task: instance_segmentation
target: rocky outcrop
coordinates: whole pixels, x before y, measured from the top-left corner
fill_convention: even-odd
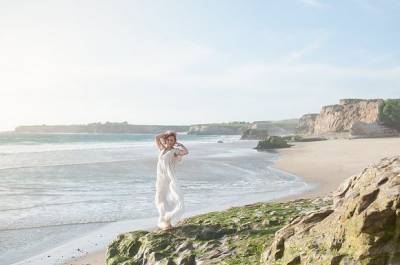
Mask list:
[[[242,122],[221,123],[203,124],[198,124],[190,126],[188,134],[205,135],[218,135],[222,134],[229,135],[241,135],[241,139],[246,139],[261,140],[270,135],[276,135],[281,136],[286,135],[290,135],[295,133],[298,119],[290,119],[286,120],[270,121],[266,121]]]
[[[269,121],[254,121],[244,130],[242,134],[241,139],[252,140],[262,140],[269,136],[282,136],[291,135],[296,132],[296,127],[298,123],[298,119],[287,119],[289,120]]]
[[[349,177],[331,196],[334,205],[298,217],[276,232],[274,241],[264,252],[261,258],[261,264],[329,264],[333,265],[346,264],[375,265],[400,264],[400,156],[382,159],[379,163],[367,167],[360,174]]]
[[[319,114],[309,114],[303,115],[300,119],[297,131],[299,134],[321,136],[332,138],[343,137],[349,138],[372,137],[377,137],[398,136],[399,132],[394,129],[391,129],[385,126],[379,119],[379,112],[380,106],[384,103],[384,99],[371,99],[367,100],[363,99],[341,99],[339,104],[323,106]]]
[[[255,149],[260,150],[267,150],[271,149],[284,148],[290,147],[293,145],[287,143],[289,142],[284,138],[279,136],[269,136],[264,139],[266,140],[259,141]]]
[[[242,133],[240,140],[260,140],[264,139],[269,136],[269,131],[266,129],[249,129],[251,128],[247,129]]]
[[[249,123],[243,122],[234,122],[230,123],[223,123],[207,124],[203,124],[191,125],[188,131],[188,134],[203,135],[241,135],[244,130]]]
[[[239,264],[259,264],[260,258],[265,246],[270,244],[274,236],[274,233],[299,215],[326,207],[332,204],[332,200],[312,199],[300,199],[287,202],[263,202],[237,207],[232,207],[224,211],[212,212],[187,218],[178,223],[176,227],[169,231],[155,231],[151,232],[139,230],[119,235],[109,246],[107,250],[107,265],[128,265],[143,264],[152,265],[156,264],[163,265],[180,265]]]
[[[302,116],[299,120],[298,125],[296,129],[296,132],[300,134],[307,134],[311,135],[315,133],[314,132],[315,122],[319,115],[320,114],[313,113],[311,114],[306,114]]]

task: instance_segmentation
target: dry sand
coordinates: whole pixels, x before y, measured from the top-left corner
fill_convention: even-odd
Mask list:
[[[313,182],[319,184],[316,188],[301,194],[280,199],[278,201],[285,201],[298,198],[310,198],[318,196],[324,196],[337,189],[340,184],[347,178],[355,174],[358,174],[367,166],[375,163],[387,156],[400,155],[400,137],[395,138],[380,138],[358,139],[340,139],[312,142],[303,142],[295,143],[295,146],[287,149],[279,149],[280,158],[276,162],[274,167],[296,175],[301,177],[308,182]]]
[[[374,139],[342,139],[312,142],[305,142],[295,143],[295,146],[287,149],[279,149],[280,158],[275,163],[274,167],[296,175],[301,177],[308,182],[313,182],[319,185],[314,189],[298,195],[286,197],[278,201],[286,201],[299,198],[308,198],[324,196],[333,191],[347,178],[362,171],[362,169],[377,162],[381,159],[387,156],[400,155],[400,138],[376,138]],[[81,265],[105,265],[106,249],[98,252],[90,253],[83,257],[74,259],[64,264]]]

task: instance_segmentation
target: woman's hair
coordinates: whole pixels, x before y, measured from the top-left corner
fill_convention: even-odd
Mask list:
[[[174,136],[175,140],[175,142],[177,141],[177,137],[176,132],[168,130],[169,131],[166,131],[164,135],[164,139],[166,139],[170,136]]]

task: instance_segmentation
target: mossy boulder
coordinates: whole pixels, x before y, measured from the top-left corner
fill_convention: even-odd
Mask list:
[[[365,168],[360,174],[352,176],[345,181],[332,195],[333,204],[331,208],[315,211],[293,221],[278,231],[272,244],[264,252],[261,259],[261,264],[325,264],[336,265],[343,264],[376,265],[400,264],[400,156],[383,159],[378,163]]]
[[[282,137],[278,136],[268,136],[263,140],[258,142],[258,144],[255,148],[255,149],[260,150],[270,149],[283,148],[291,147],[292,145],[288,143],[286,139]]]
[[[224,211],[216,211],[187,218],[178,223],[176,227],[168,231],[134,231],[120,235],[109,245],[107,253],[107,265],[165,264],[173,265],[194,264],[258,264],[263,251],[273,240],[275,232],[295,218],[310,211],[330,206],[332,201],[305,199],[300,199],[287,202],[263,202],[237,207],[232,207]]]

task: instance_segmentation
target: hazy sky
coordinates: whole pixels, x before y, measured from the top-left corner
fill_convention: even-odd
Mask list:
[[[341,1],[300,0],[284,1],[222,1],[206,0],[158,1],[98,1],[36,1],[0,0],[0,130],[10,130],[21,124],[76,124],[111,121],[127,121],[134,124],[186,124],[231,121],[273,120],[299,117],[304,113],[319,112],[321,105],[336,104],[340,98],[400,98],[400,1],[345,0]]]

